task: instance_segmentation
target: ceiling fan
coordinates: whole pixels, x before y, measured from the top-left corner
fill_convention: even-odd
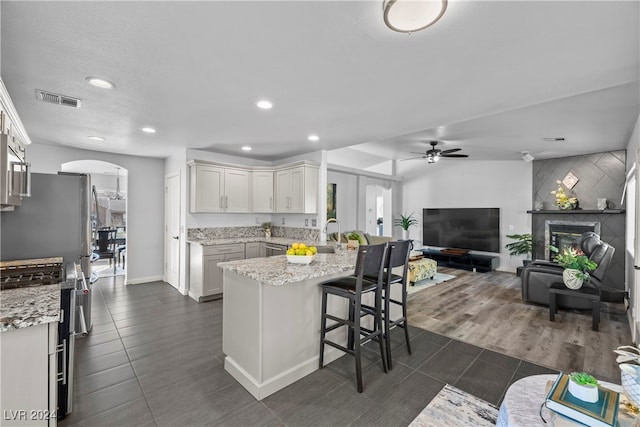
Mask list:
[[[470,156],[466,154],[453,154],[461,150],[460,148],[455,148],[444,150],[437,149],[438,141],[433,140],[428,142],[432,148],[428,150],[424,153],[412,152],[414,154],[420,154],[420,157],[416,157],[413,159],[420,158],[426,158],[428,163],[433,163],[437,162],[441,158],[466,158]]]

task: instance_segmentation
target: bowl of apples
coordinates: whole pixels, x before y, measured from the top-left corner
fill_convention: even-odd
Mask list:
[[[310,264],[313,260],[317,252],[317,248],[314,246],[308,246],[303,243],[299,243],[295,242],[297,243],[293,243],[286,253],[287,259],[289,263],[300,264]]]

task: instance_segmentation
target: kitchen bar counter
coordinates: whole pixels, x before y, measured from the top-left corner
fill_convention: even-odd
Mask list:
[[[276,244],[288,246],[295,242],[301,242],[310,245],[319,245],[320,243],[313,241],[280,237],[234,237],[230,238],[206,239],[188,239],[186,243],[199,244],[203,246],[208,246],[230,244],[259,242]]]
[[[286,256],[276,256],[265,258],[257,258],[219,263],[218,267],[267,285],[278,286],[299,282],[314,278],[320,278],[340,273],[344,275],[352,274],[355,268],[356,256],[357,251],[339,250],[335,254],[316,254],[314,259],[309,265],[288,263]]]
[[[28,327],[47,323],[59,321],[60,315],[60,284],[53,284],[47,285],[9,289],[0,291],[0,332]]]

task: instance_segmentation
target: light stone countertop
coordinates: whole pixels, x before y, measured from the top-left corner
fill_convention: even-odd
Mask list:
[[[10,330],[24,328],[41,324],[59,321],[60,311],[60,284],[54,284],[48,285],[8,289],[0,291],[0,332],[4,332]]]
[[[323,243],[301,239],[296,239],[281,237],[236,237],[232,238],[222,238],[205,240],[197,239],[190,239],[186,241],[191,244],[198,244],[204,246],[222,245],[226,244],[249,243],[259,242],[270,243],[288,246],[295,242],[301,242],[311,246],[311,245],[320,246],[330,245],[332,242]]]
[[[268,285],[279,286],[303,281],[307,279],[324,277],[339,273],[354,273],[355,267],[357,250],[340,250],[335,254],[316,254],[314,259],[309,265],[288,263],[286,255],[282,255],[265,258],[256,258],[219,263],[218,266],[224,270],[230,271]]]

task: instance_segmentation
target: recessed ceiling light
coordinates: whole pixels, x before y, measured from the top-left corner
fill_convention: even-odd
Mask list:
[[[105,89],[111,89],[115,88],[115,84],[114,83],[107,80],[95,77],[87,77],[85,80],[91,85],[98,88]]]
[[[90,136],[88,137],[90,140],[97,141],[104,141],[105,139],[105,138],[97,136]]]
[[[317,135],[313,134],[311,135],[309,135],[308,138],[309,141],[313,141],[314,142],[319,140],[319,137]]]
[[[256,103],[256,106],[261,109],[270,109],[274,106],[273,105],[270,101],[266,100],[261,100]]]
[[[244,151],[251,151],[252,149],[252,147],[248,146],[243,146],[242,149]]]
[[[156,129],[149,127],[144,127],[140,129],[146,133],[156,133]]]

